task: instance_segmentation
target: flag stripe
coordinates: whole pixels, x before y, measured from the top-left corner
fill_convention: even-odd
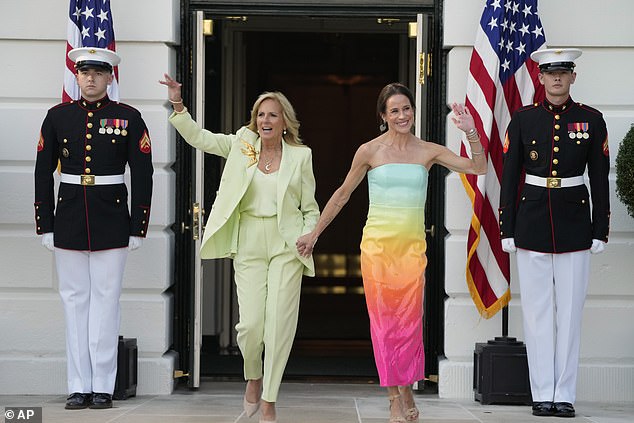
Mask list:
[[[502,252],[499,234],[498,210],[503,160],[503,147],[505,132],[513,112],[523,105],[530,103],[543,94],[537,78],[538,68],[529,55],[545,43],[542,26],[537,13],[537,0],[487,0],[480,21],[470,62],[465,103],[472,113],[485,150],[488,162],[488,171],[486,175],[462,175],[461,179],[473,206],[473,214],[467,238],[467,254],[466,277],[470,293],[480,314],[486,318],[491,317],[510,301],[510,266],[508,254]],[[460,151],[462,156],[468,157],[470,149],[467,140],[463,139]]]

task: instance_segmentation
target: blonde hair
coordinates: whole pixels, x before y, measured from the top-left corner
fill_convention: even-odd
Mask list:
[[[276,92],[263,92],[254,103],[251,113],[251,119],[247,126],[252,131],[257,133],[257,116],[260,105],[266,100],[270,99],[276,101],[282,108],[283,117],[286,125],[286,134],[282,137],[285,142],[292,145],[303,145],[302,141],[299,134],[299,130],[300,124],[296,116],[294,109],[288,99],[280,92],[274,91]]]

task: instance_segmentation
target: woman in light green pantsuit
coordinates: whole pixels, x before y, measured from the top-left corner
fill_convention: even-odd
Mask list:
[[[279,92],[264,93],[255,101],[249,123],[234,134],[215,134],[200,128],[184,107],[181,95],[181,85],[165,73],[165,80],[159,82],[168,87],[168,97],[175,110],[169,120],[185,140],[197,149],[226,158],[219,189],[204,232],[201,249],[201,258],[233,257],[239,307],[240,322],[236,325],[238,342],[244,361],[244,374],[247,384],[244,400],[245,413],[250,417],[261,408],[260,422],[276,422],[275,402],[296,331],[302,275],[314,276],[313,257],[302,257],[294,245],[300,236],[313,230],[319,216],[319,209],[314,197],[315,189],[311,150],[300,143],[299,125],[290,102]]]

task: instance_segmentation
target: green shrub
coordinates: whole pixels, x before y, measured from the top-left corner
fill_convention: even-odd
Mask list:
[[[625,204],[630,215],[634,218],[634,124],[624,138],[619,148],[616,159],[616,192],[619,200]]]

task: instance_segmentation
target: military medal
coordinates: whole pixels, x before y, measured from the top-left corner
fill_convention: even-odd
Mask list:
[[[100,127],[98,131],[100,134],[104,134],[106,133],[106,129],[105,128],[107,120],[105,119],[100,119]]]
[[[529,155],[531,159],[531,160],[536,161],[538,158],[539,157],[537,151],[533,150],[531,151],[530,151]]]
[[[112,134],[114,131],[112,127],[107,127],[106,132],[108,134]]]
[[[121,134],[122,136],[126,136],[127,135],[127,131],[126,129],[128,125],[128,120],[121,120]]]
[[[583,135],[583,139],[589,139],[589,134],[586,132],[584,132]]]
[[[576,136],[574,132],[569,132],[569,138],[571,139],[575,139]]]
[[[581,132],[577,132],[576,134],[576,138],[579,139],[580,139],[584,136],[583,135]]]
[[[119,124],[120,120],[118,119],[114,119],[114,123],[115,127],[114,132],[115,135],[119,135],[121,132],[119,128]]]

